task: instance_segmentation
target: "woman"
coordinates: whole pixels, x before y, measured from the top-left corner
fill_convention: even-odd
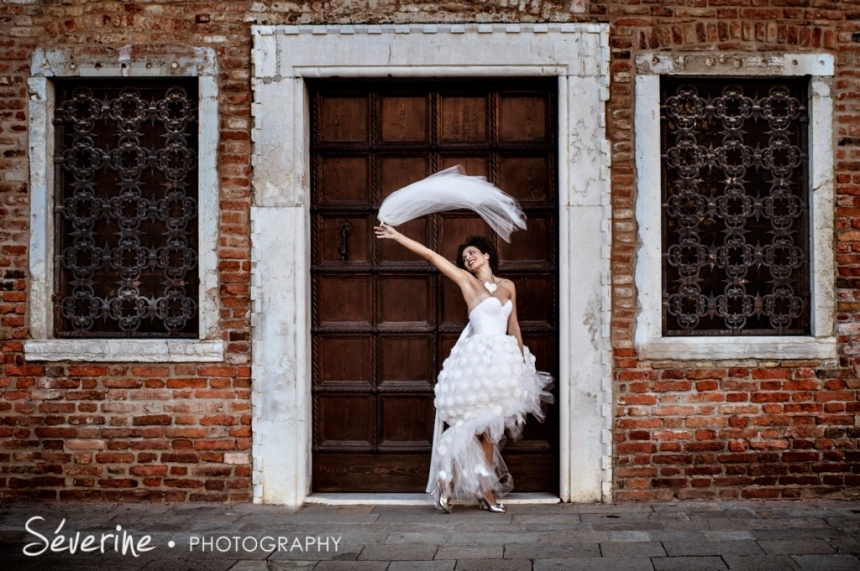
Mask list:
[[[516,291],[512,281],[495,276],[498,260],[494,244],[484,237],[472,237],[459,247],[456,265],[430,249],[403,235],[385,222],[374,228],[377,237],[394,240],[427,260],[459,286],[469,311],[469,324],[445,361],[435,388],[437,419],[428,486],[437,508],[451,513],[451,498],[472,497],[478,499],[480,508],[503,514],[507,509],[495,498],[511,491],[513,483],[497,446],[506,432],[515,439],[520,436],[525,417],[529,412],[542,421],[541,403],[552,401],[552,396],[547,392],[552,380],[549,375],[535,370],[535,358],[523,344],[516,309]],[[442,421],[449,426],[441,432]]]

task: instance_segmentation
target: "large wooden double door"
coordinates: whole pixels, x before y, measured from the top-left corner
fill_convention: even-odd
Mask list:
[[[313,345],[313,491],[318,492],[422,492],[427,479],[434,419],[433,389],[437,373],[466,323],[467,311],[458,289],[435,269],[394,242],[375,239],[372,229],[379,203],[391,192],[449,166],[462,165],[470,175],[482,175],[519,200],[528,217],[528,230],[513,233],[511,245],[500,240],[477,215],[463,211],[433,215],[404,224],[399,230],[454,260],[457,247],[468,235],[481,234],[497,240],[502,260],[499,274],[515,281],[518,294],[518,313],[525,342],[536,355],[538,367],[558,376],[557,303],[557,197],[556,80],[528,79],[516,80],[321,81],[309,84],[311,101]],[[516,491],[558,492],[558,405],[552,405],[543,424],[530,418],[522,441],[507,444],[502,452],[513,474]]]

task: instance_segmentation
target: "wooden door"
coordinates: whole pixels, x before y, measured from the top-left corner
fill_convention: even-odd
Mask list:
[[[440,81],[323,81],[311,83],[313,350],[313,491],[318,492],[423,492],[427,478],[434,418],[433,389],[437,373],[467,320],[467,311],[458,289],[435,269],[394,242],[376,240],[372,230],[378,205],[391,192],[449,166],[462,164],[470,175],[482,175],[519,200],[528,216],[528,231],[514,232],[511,245],[499,240],[479,217],[467,211],[438,214],[404,224],[400,230],[453,260],[458,246],[468,236],[479,233],[497,240],[502,260],[499,273],[517,285],[519,317],[525,342],[537,356],[538,367],[558,376],[557,303],[557,159],[555,81],[531,78],[520,80]],[[529,420],[522,441],[507,444],[502,452],[513,474],[516,491],[558,492],[558,405],[553,405],[544,424]]]

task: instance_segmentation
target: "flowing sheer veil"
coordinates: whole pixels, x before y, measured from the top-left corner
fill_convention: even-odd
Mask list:
[[[459,209],[469,209],[480,215],[494,231],[506,241],[510,243],[510,234],[517,229],[526,229],[526,217],[515,199],[490,183],[482,176],[467,176],[460,165],[439,172],[396,191],[387,197],[379,208],[378,219],[394,227],[419,217],[438,212]]]

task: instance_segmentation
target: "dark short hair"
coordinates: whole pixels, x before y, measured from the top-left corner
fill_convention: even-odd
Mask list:
[[[457,256],[455,262],[458,267],[462,269],[466,269],[462,256],[465,249],[471,246],[475,247],[484,254],[488,254],[490,267],[494,274],[498,271],[499,256],[495,245],[493,241],[483,236],[469,236],[465,242],[458,247]]]

